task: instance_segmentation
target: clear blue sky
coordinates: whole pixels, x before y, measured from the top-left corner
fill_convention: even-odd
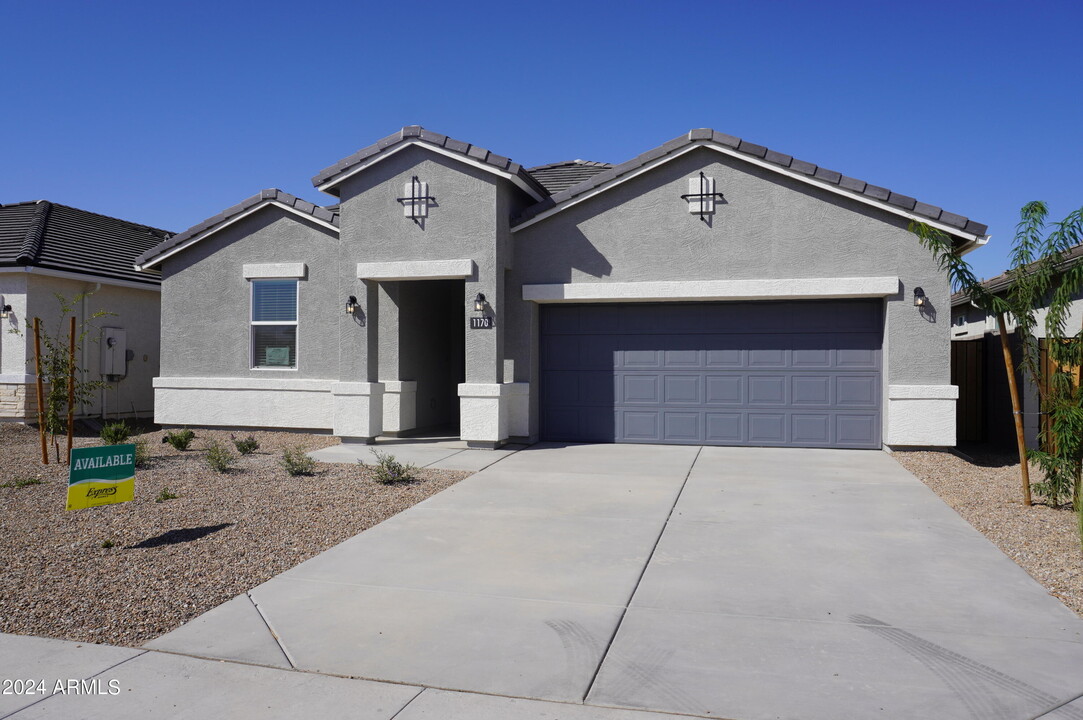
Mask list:
[[[620,162],[695,127],[711,127],[946,208],[990,225],[992,243],[969,256],[981,277],[1003,271],[1019,207],[1031,199],[1046,200],[1057,219],[1083,204],[1083,42],[1083,2],[1060,2],[573,2],[351,2],[341,3],[227,2],[38,2],[1,0],[3,93],[0,97],[0,202],[47,199],[178,232],[266,187],[278,187],[324,205],[332,199],[313,190],[309,178],[322,168],[407,124],[418,124],[511,157],[526,166],[575,158]]]

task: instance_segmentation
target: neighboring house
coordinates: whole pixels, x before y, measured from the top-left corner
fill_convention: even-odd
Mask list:
[[[711,130],[693,130],[618,166],[574,160],[530,169],[471,144],[411,125],[316,174],[313,185],[339,199],[334,207],[318,207],[278,190],[266,190],[162,243],[136,260],[139,267],[163,272],[163,365],[156,386],[156,419],[163,423],[324,429],[356,441],[447,425],[472,447],[495,447],[510,440],[528,440],[872,448],[888,445],[954,445],[956,389],[949,384],[949,329],[945,318],[950,294],[946,277],[907,226],[916,220],[948,232],[964,252],[985,242],[986,226],[911,198]],[[926,304],[914,306],[919,288]]]
[[[957,430],[959,443],[989,444],[1014,453],[1017,446],[1013,413],[997,318],[974,306],[962,292],[952,295],[952,383],[960,388],[957,415]],[[1040,408],[1038,390],[1021,370],[1022,349],[1015,335],[1015,324],[1009,315],[1006,322],[1022,407],[1025,437],[1028,447],[1037,448],[1042,415]],[[1011,283],[1009,275],[1005,273],[982,282],[982,286],[992,294],[1005,296]],[[1045,321],[1047,306],[1037,307],[1035,333],[1042,351],[1039,362],[1044,363]],[[1083,295],[1074,300],[1068,322],[1069,331],[1079,332],[1083,312]],[[1078,245],[1065,254],[1063,269],[1083,262],[1083,245]]]
[[[70,300],[83,293],[86,298],[77,304],[76,318],[101,329],[88,333],[78,365],[86,371],[86,380],[104,380],[107,386],[95,392],[92,400],[76,409],[79,417],[151,416],[153,408],[152,380],[159,372],[160,302],[160,278],[157,272],[139,272],[132,267],[135,257],[171,237],[169,232],[43,200],[0,205],[0,307],[5,308],[0,319],[0,421],[37,421],[32,318],[41,317],[43,328],[67,343],[68,323],[61,316],[56,293]],[[100,310],[112,314],[95,319],[90,316]]]

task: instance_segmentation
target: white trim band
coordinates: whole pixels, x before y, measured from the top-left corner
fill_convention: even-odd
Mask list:
[[[305,263],[264,263],[260,264],[246,264],[242,266],[244,279],[279,278],[294,278],[303,279],[307,274],[307,267]]]
[[[472,259],[456,259],[450,260],[380,262],[370,263],[358,263],[357,268],[357,277],[362,280],[386,281],[409,280],[460,279],[472,277],[475,273],[475,265]]]
[[[216,390],[274,390],[289,391],[330,392],[335,381],[320,379],[311,380],[295,379],[271,379],[236,377],[154,377],[153,388]]]
[[[900,285],[898,277],[769,279],[702,281],[616,282],[523,285],[523,299],[540,303],[557,302],[635,302],[681,300],[817,299],[883,297],[898,294]]]
[[[888,385],[888,397],[892,400],[903,400],[941,399],[954,400],[959,397],[959,387],[952,385]]]

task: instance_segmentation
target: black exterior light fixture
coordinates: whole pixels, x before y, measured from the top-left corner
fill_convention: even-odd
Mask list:
[[[10,304],[3,304],[2,298],[0,298],[0,319],[7,319],[10,315],[13,309]]]
[[[482,293],[478,293],[474,301],[474,310],[480,313],[485,311],[486,299],[485,295]]]
[[[358,306],[357,298],[351,295],[348,298],[345,309],[347,314],[353,315],[356,311]]]
[[[922,287],[914,287],[914,306],[921,308],[926,306],[928,299]]]

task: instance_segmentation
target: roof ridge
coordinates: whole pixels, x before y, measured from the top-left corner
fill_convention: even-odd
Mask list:
[[[281,204],[338,229],[339,212],[336,205],[325,207],[310,202],[277,188],[268,188],[261,191],[181,232],[174,234],[135,258],[134,264],[144,269],[157,262],[157,258],[163,254],[208,231],[213,232],[228,220],[265,202],[273,202]]]
[[[492,166],[503,172],[515,177],[540,198],[548,195],[548,191],[539,183],[518,163],[509,158],[472,144],[426,129],[419,125],[409,125],[369,145],[323,169],[312,178],[313,185],[319,189],[329,184],[335,185],[355,167],[401,143],[425,143],[468,158],[472,161]],[[333,195],[332,188],[328,187],[325,191]]]
[[[37,207],[30,222],[16,258],[17,263],[23,265],[31,263],[40,252],[49,214],[52,204],[47,200],[37,201]]]
[[[512,221],[514,225],[520,225],[578,196],[591,191],[662,158],[695,145],[713,144],[723,146],[755,161],[784,169],[795,175],[803,175],[816,184],[838,187],[847,194],[867,198],[875,202],[893,206],[904,212],[920,216],[977,236],[986,234],[988,227],[968,218],[887,189],[793,157],[709,128],[695,128],[631,159],[558,192],[526,209]]]

